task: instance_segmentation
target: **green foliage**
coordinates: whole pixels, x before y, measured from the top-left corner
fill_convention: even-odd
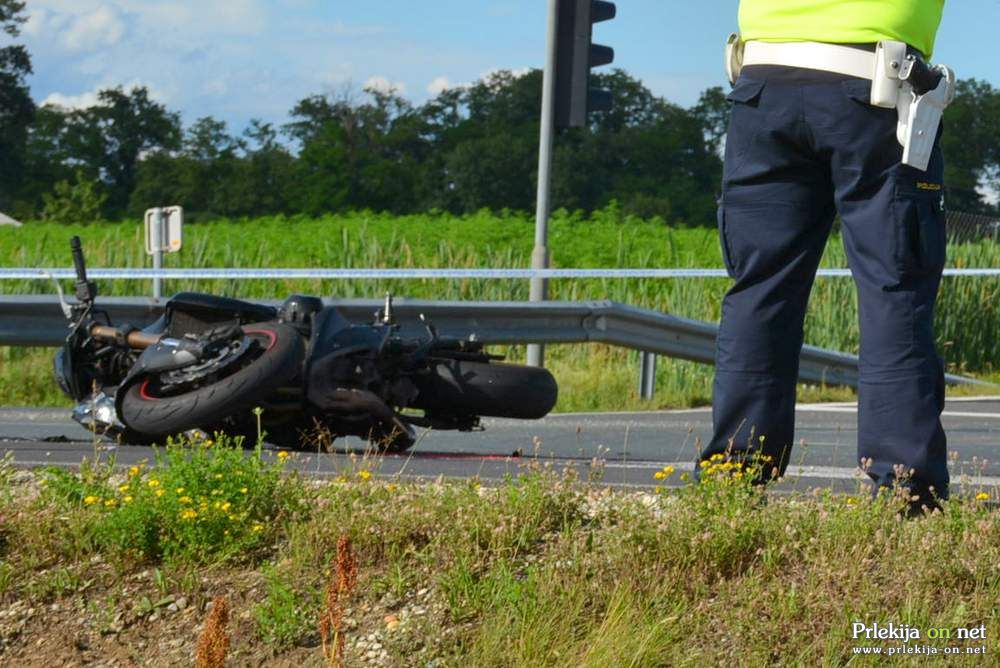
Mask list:
[[[534,233],[528,214],[480,212],[459,217],[441,213],[409,216],[363,213],[310,219],[278,216],[244,221],[220,221],[186,228],[184,252],[165,257],[165,267],[529,267]],[[553,267],[607,267],[664,268],[722,267],[716,230],[681,229],[630,215],[614,202],[591,215],[556,210],[550,223],[550,249]],[[405,297],[453,300],[527,300],[529,282],[513,280],[331,281],[296,280],[292,281],[169,281],[167,291],[193,290],[253,299],[281,299],[294,292],[349,298],[376,298],[388,291]],[[1000,280],[994,277],[945,278],[935,314],[939,348],[952,369],[990,373],[1000,359]],[[68,263],[68,240],[74,233],[83,236],[92,266],[146,267],[140,227],[133,222],[99,227],[32,225],[17,229],[0,227],[0,266],[57,267]],[[717,323],[721,301],[730,284],[727,279],[617,280],[550,280],[551,299],[574,301],[608,300]],[[851,279],[820,279],[815,283],[805,326],[807,343],[848,352],[858,350],[857,295]],[[948,250],[949,267],[991,267],[1000,262],[995,242],[952,244]],[[102,296],[147,294],[149,286],[146,281],[99,282]],[[51,286],[43,281],[0,282],[0,291],[12,294],[51,293]],[[846,255],[837,235],[828,242],[823,267],[846,267]],[[689,379],[698,379],[695,394],[707,394],[708,367],[690,372]],[[627,368],[620,369],[623,388],[632,385]],[[622,352],[614,364],[635,364]]]
[[[310,634],[315,632],[320,606],[320,597],[317,589],[305,594],[296,591],[295,586],[277,567],[269,564],[262,567],[262,573],[265,583],[266,599],[252,609],[259,635],[267,644],[279,649],[293,646]]]
[[[96,548],[125,561],[171,561],[203,563],[240,559],[276,534],[275,522],[304,511],[296,479],[282,476],[283,461],[265,462],[260,447],[246,454],[240,444],[220,436],[218,442],[172,442],[157,452],[154,467],[132,466],[125,477],[115,476],[113,466],[86,467],[78,474],[59,469],[49,469],[46,478],[46,501],[68,509],[84,508]]]
[[[62,180],[55,184],[52,194],[43,195],[44,206],[42,212],[42,217],[45,221],[60,224],[72,224],[102,222],[103,218],[103,207],[108,195],[102,191],[100,185],[93,180],[85,177],[82,171],[76,171],[74,184]]]
[[[31,98],[26,79],[32,72],[31,57],[24,46],[15,44],[0,47],[0,157],[0,211],[21,213],[18,198],[19,191],[26,183],[24,172],[27,133],[35,112],[35,106]],[[0,32],[13,39],[19,35],[21,26],[27,19],[24,13],[25,2],[17,0],[0,0]]]

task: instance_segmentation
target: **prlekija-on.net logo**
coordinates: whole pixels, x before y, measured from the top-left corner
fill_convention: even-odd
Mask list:
[[[860,643],[853,648],[854,654],[874,654],[890,656],[917,655],[987,655],[987,650],[985,625],[962,627],[932,627],[924,629],[909,624],[852,622],[851,637]]]

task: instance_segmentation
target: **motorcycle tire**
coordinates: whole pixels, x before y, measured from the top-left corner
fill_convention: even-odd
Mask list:
[[[430,373],[411,377],[420,392],[411,406],[433,413],[440,413],[457,416],[475,416],[526,419],[539,419],[549,413],[555,405],[558,395],[557,382],[547,369],[519,365],[448,359],[433,362]]]
[[[148,377],[141,377],[127,388],[120,404],[120,419],[130,429],[153,439],[160,439],[194,429],[218,424],[223,419],[230,417],[247,417],[254,407],[277,388],[289,382],[299,372],[304,355],[304,346],[301,336],[291,327],[277,323],[256,323],[242,327],[244,334],[260,339],[267,345],[258,358],[226,377],[187,393],[168,396],[157,396]]]

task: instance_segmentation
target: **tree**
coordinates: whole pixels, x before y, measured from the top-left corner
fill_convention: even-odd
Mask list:
[[[1000,92],[986,82],[971,79],[958,81],[954,103],[945,111],[942,145],[945,161],[945,182],[949,207],[957,210],[986,213],[993,212],[1000,213],[1000,206],[991,207],[976,189],[983,185],[1000,193],[1000,134],[996,131],[1000,124]]]
[[[412,106],[395,92],[366,89],[368,101],[358,102],[349,93],[338,96],[311,96],[300,101],[291,112],[294,121],[285,126],[285,132],[302,146],[296,169],[296,183],[292,198],[297,209],[313,215],[350,208],[382,210],[400,213],[416,209],[422,162],[430,148],[423,134],[424,123]]]
[[[101,222],[102,218],[102,210],[107,196],[92,179],[85,177],[82,171],[76,171],[74,183],[63,180],[55,184],[52,194],[43,195],[44,205],[42,217],[46,221],[67,224]]]
[[[20,45],[0,46],[0,157],[0,210],[14,210],[14,198],[22,183],[25,146],[28,129],[35,111],[26,82],[26,77],[32,73],[31,59],[25,47]],[[17,0],[0,0],[0,31],[13,39],[20,34],[20,25],[26,20],[23,14],[24,2]]]
[[[139,160],[143,154],[154,151],[177,149],[180,143],[180,119],[177,113],[167,111],[164,105],[151,101],[146,87],[136,87],[125,93],[120,87],[99,91],[97,105],[72,113],[63,136],[67,153],[91,170],[96,170],[108,188],[107,212],[111,216],[120,216],[125,212],[136,184]]]

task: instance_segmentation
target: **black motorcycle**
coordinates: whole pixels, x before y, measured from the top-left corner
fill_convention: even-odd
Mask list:
[[[366,439],[381,451],[401,452],[415,444],[415,427],[467,431],[479,430],[483,416],[529,419],[543,418],[555,405],[558,385],[545,369],[499,363],[502,357],[484,352],[481,342],[440,336],[431,323],[423,321],[427,337],[404,340],[395,319],[390,295],[372,325],[350,323],[335,307],[327,307],[316,297],[292,295],[278,308],[205,294],[181,293],[167,301],[163,315],[148,327],[113,326],[107,313],[98,308],[96,284],[88,280],[79,237],[72,238],[71,249],[77,276],[75,305],[61,301],[71,332],[55,358],[55,371],[62,391],[79,403],[72,416],[91,431],[132,443],[163,442],[167,437],[194,430],[256,437],[258,417],[270,443],[289,448],[316,448],[318,440],[351,435]]]

